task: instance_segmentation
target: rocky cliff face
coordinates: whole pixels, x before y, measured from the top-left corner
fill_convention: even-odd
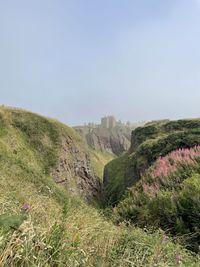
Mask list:
[[[103,128],[99,127],[94,129],[89,129],[86,127],[77,127],[75,128],[78,132],[86,141],[89,147],[97,151],[106,152],[107,152],[116,156],[118,156],[122,154],[126,151],[127,151],[130,146],[131,136],[131,129],[127,127],[123,126],[125,127],[116,127],[111,129]]]
[[[52,170],[51,175],[54,179],[56,183],[62,184],[66,189],[74,194],[77,194],[83,197],[89,201],[93,199],[100,199],[101,195],[101,184],[99,179],[95,175],[91,168],[90,157],[88,151],[87,153],[87,148],[81,148],[69,135],[63,134],[61,138],[61,148],[59,152],[59,159],[56,167]]]

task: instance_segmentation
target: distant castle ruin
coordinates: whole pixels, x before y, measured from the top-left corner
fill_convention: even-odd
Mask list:
[[[117,123],[115,117],[113,116],[107,116],[102,118],[101,119],[101,125],[99,125],[103,128],[107,128],[107,129],[109,128],[110,129],[115,127]]]
[[[132,123],[128,122],[124,123],[120,120],[116,120],[114,116],[105,116],[101,118],[101,120],[100,124],[91,123],[85,124],[83,125],[85,126],[80,126],[74,127],[78,129],[85,127],[86,130],[93,131],[91,130],[99,128],[104,129],[113,129],[117,127],[125,127],[129,129],[132,129],[137,127],[141,125],[144,125],[144,122]]]

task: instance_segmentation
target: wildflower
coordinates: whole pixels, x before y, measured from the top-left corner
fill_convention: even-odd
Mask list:
[[[182,261],[182,256],[180,255],[179,254],[176,258],[177,263],[180,264]]]
[[[189,165],[195,166],[197,163],[197,158],[200,157],[200,146],[196,146],[192,148],[184,148],[175,150],[171,152],[167,155],[163,157],[159,157],[154,164],[149,173],[151,177],[155,179],[156,177],[164,178],[166,177],[177,170],[180,165],[180,164],[188,166]]]
[[[163,240],[164,242],[168,241],[169,237],[168,236],[164,234],[163,236]]]
[[[22,211],[28,211],[30,209],[30,205],[26,203],[24,203],[21,208]]]

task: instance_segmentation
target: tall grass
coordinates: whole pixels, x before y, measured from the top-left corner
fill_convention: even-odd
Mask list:
[[[149,267],[156,266],[198,266],[198,258],[194,256],[179,246],[174,244],[169,240],[165,241],[163,232],[149,233],[144,233],[141,229],[133,228],[127,228],[124,224],[117,227],[107,221],[102,217],[92,208],[87,207],[83,203],[81,209],[69,203],[55,223],[48,227],[42,227],[32,222],[31,215],[31,208],[26,221],[22,223],[18,229],[11,229],[8,231],[0,230],[0,266],[5,267],[24,267],[37,266],[66,267],[82,266],[86,267],[99,266],[117,266],[129,267],[134,266],[141,267],[145,266]],[[179,264],[177,258],[182,259]]]

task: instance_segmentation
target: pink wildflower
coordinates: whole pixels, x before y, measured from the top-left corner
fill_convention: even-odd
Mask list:
[[[21,210],[26,211],[28,211],[30,209],[30,205],[26,203],[24,203],[21,208]]]
[[[176,171],[178,167],[180,164],[187,165],[193,165],[197,164],[196,158],[200,156],[200,146],[196,146],[190,149],[186,148],[180,149],[173,151],[164,157],[159,157],[154,164],[152,169],[149,172],[150,176],[153,178],[159,177],[162,178],[167,176]]]
[[[163,236],[163,240],[164,242],[168,241],[169,237],[165,234]]]
[[[180,255],[176,256],[176,260],[179,265],[182,261],[182,257],[183,256]]]

